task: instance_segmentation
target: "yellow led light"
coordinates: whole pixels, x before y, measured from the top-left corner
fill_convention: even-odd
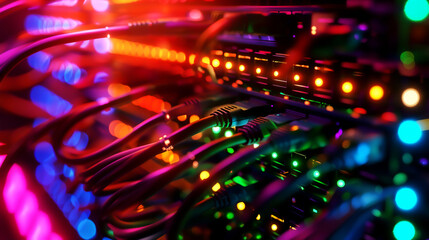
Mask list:
[[[210,58],[208,57],[203,57],[201,61],[201,62],[206,64],[210,64]]]
[[[294,78],[295,81],[299,81],[300,79],[300,75],[296,74],[295,74],[293,78]]]
[[[219,183],[216,183],[212,188],[213,191],[216,192],[220,190],[221,186]]]
[[[403,103],[406,107],[414,107],[419,103],[420,99],[420,96],[419,91],[413,88],[409,88],[405,90],[404,91],[401,98]]]
[[[345,93],[349,93],[353,91],[353,84],[350,82],[344,82],[342,85],[342,91]]]
[[[220,66],[220,61],[217,59],[213,59],[212,64],[212,66],[216,68]]]
[[[321,87],[324,83],[324,82],[322,78],[316,78],[315,80],[315,84],[317,87]]]
[[[272,232],[273,231],[277,231],[278,230],[278,226],[276,224],[272,224],[271,227]]]
[[[244,202],[238,202],[236,205],[237,209],[241,211],[243,211],[245,208],[246,207]]]
[[[207,171],[202,171],[200,174],[200,179],[203,180],[208,179],[210,177],[210,173]]]
[[[195,54],[191,54],[189,57],[189,64],[193,65],[195,62],[196,55]]]
[[[226,62],[225,67],[227,69],[232,69],[232,63],[230,62]]]
[[[373,86],[372,86],[370,90],[369,94],[371,98],[372,99],[377,101],[383,98],[384,94],[384,90],[381,86],[377,85]]]
[[[259,213],[256,218],[256,220],[260,221],[259,220],[261,219],[261,215]]]
[[[278,71],[274,71],[273,74],[275,77],[279,76],[279,72]]]
[[[239,71],[243,72],[245,70],[245,66],[244,65],[240,65],[239,67]]]
[[[255,70],[257,74],[259,74],[263,71],[262,70],[261,68],[256,68],[256,70]]]

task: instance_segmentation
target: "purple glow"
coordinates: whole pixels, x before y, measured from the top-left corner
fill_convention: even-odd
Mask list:
[[[51,224],[48,216],[46,213],[39,211],[37,214],[37,216],[34,220],[30,219],[26,219],[29,221],[33,221],[35,220],[35,223],[27,236],[27,240],[33,240],[48,239],[48,238],[51,234]]]
[[[19,231],[22,236],[26,236],[31,228],[33,223],[33,221],[32,220],[36,218],[38,213],[38,202],[35,195],[31,192],[27,191],[24,196],[24,197],[21,201],[22,207],[15,212],[15,217]]]
[[[6,183],[3,192],[3,197],[5,201],[7,209],[10,213],[15,213],[22,204],[16,199],[22,199],[26,192],[26,182],[24,174],[20,166],[15,163],[11,168],[7,176]]]
[[[340,129],[339,130],[335,135],[335,139],[339,139],[343,133],[343,131],[344,130]]]
[[[367,31],[368,30],[368,26],[365,24],[359,24],[358,29],[359,27],[359,30],[363,31]]]
[[[45,16],[32,14],[28,15],[25,21],[25,27],[28,33],[33,35],[44,34],[52,33],[60,31],[73,29],[82,24],[80,21],[72,19],[61,18],[59,17]]]
[[[7,155],[0,155],[0,167],[1,167]]]
[[[98,12],[103,12],[107,10],[109,6],[109,2],[106,0],[91,0],[91,4],[95,11],[96,10]]]
[[[97,52],[101,54],[103,54],[108,53],[111,49],[111,42],[109,38],[101,38],[99,39],[95,39],[93,42],[94,47]]]
[[[426,166],[428,165],[428,159],[426,158],[421,158],[419,161],[421,165]]]

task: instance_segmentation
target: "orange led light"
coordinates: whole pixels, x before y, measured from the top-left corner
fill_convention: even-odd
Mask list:
[[[212,66],[216,68],[220,66],[220,61],[217,59],[213,59],[212,64]]]
[[[299,81],[300,79],[300,75],[296,74],[295,74],[293,78],[294,78],[294,81]]]
[[[240,65],[239,67],[239,71],[243,72],[245,70],[245,66],[244,65]]]
[[[279,76],[279,72],[278,71],[274,71],[273,74],[276,78],[277,77]]]
[[[255,70],[257,74],[261,74],[262,70],[261,68],[256,68],[256,70]]]
[[[316,78],[315,80],[315,84],[318,88],[319,87],[323,86],[324,82],[322,78]]]
[[[372,99],[376,101],[377,101],[383,98],[384,94],[384,90],[381,86],[377,85],[370,87],[370,91],[369,94],[371,98]]]
[[[189,57],[189,64],[193,65],[195,62],[196,55],[195,54],[191,54]]]
[[[233,66],[231,62],[226,62],[225,67],[227,69],[232,69],[232,65]]]

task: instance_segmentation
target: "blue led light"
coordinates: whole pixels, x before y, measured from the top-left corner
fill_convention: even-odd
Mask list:
[[[85,219],[81,221],[78,224],[77,230],[80,237],[84,239],[89,239],[93,238],[96,234],[96,227],[94,223],[94,222],[89,219]]]
[[[404,143],[407,144],[414,144],[418,142],[421,139],[422,135],[422,130],[420,126],[416,121],[410,120],[405,120],[399,125],[398,132],[399,139]]]
[[[57,79],[68,84],[73,85],[77,84],[82,77],[84,71],[75,64],[69,62],[65,62],[61,64],[60,68],[52,72],[52,76]]]
[[[30,98],[34,104],[49,113],[50,115],[54,116],[58,116],[66,113],[70,111],[72,107],[72,105],[67,101],[58,96],[43,86],[37,85],[32,88],[30,94]]]
[[[53,148],[51,144],[47,142],[40,142],[35,146],[34,155],[36,159],[38,162],[43,164],[46,163],[51,163],[55,161],[56,159],[56,157]]]
[[[38,181],[40,183],[45,186],[46,186],[52,183],[54,179],[56,174],[54,169],[50,165],[46,164],[41,164],[43,165],[39,165],[36,169],[36,178]]]
[[[418,197],[415,191],[412,189],[408,187],[403,187],[398,190],[395,197],[395,202],[399,209],[407,211],[412,209],[417,205],[418,199]]]
[[[69,167],[66,165],[64,165],[63,170],[63,174],[65,177],[73,180],[75,175],[75,170],[73,168]]]
[[[52,56],[48,54],[41,51],[34,54],[30,55],[27,59],[29,65],[36,70],[44,73],[48,71],[52,57]]]
[[[108,53],[111,49],[111,43],[109,38],[101,38],[93,40],[94,48],[98,53],[103,54]]]
[[[29,34],[37,35],[38,34],[44,34],[62,31],[63,30],[69,30],[74,28],[82,24],[80,21],[72,19],[66,18],[47,16],[31,14],[26,17],[25,22],[25,28]]]
[[[69,139],[64,142],[65,145],[72,147],[76,148],[75,149],[80,151],[85,149],[88,143],[88,136],[86,133],[79,131],[74,131],[72,135]]]
[[[102,82],[106,82],[109,75],[105,72],[99,72],[95,74],[93,82],[96,83]]]

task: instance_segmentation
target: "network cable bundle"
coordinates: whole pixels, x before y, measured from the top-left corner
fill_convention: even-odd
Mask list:
[[[236,240],[271,239],[292,240],[307,239],[388,239],[405,240],[429,238],[428,218],[429,108],[429,2],[425,0],[169,0],[19,0],[0,2],[0,183],[0,239],[62,240],[71,239],[231,239]]]

